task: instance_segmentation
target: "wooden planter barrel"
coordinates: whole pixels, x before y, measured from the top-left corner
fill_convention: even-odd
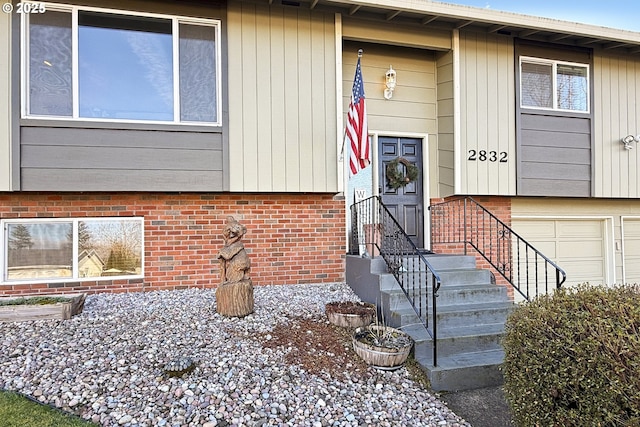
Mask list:
[[[356,329],[352,338],[354,351],[369,365],[379,369],[388,370],[393,370],[402,366],[406,361],[409,355],[413,345],[413,339],[406,333],[394,328],[378,325],[368,325],[370,326]],[[380,334],[387,333],[391,341],[394,341],[393,337],[397,337],[397,345],[390,346],[374,345],[367,337],[371,334]]]
[[[372,323],[376,316],[377,309],[374,304],[352,301],[345,301],[341,302],[330,302],[325,305],[325,312],[330,323],[340,327],[351,328],[356,328],[368,325]]]

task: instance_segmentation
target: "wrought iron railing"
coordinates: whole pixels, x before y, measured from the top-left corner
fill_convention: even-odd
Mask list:
[[[560,288],[566,279],[565,271],[526,241],[502,221],[472,198],[464,197],[430,206],[431,220],[431,244],[460,244],[464,246],[464,254],[469,246],[481,255],[499,274],[507,280],[522,297],[528,301],[541,294],[547,293],[553,288]]]
[[[350,254],[366,254],[373,257],[380,256],[385,260],[389,272],[394,275],[400,286],[433,341],[433,365],[437,367],[437,325],[435,321],[437,310],[437,297],[441,282],[440,277],[403,229],[377,196],[374,196],[351,205],[352,225],[350,244]]]

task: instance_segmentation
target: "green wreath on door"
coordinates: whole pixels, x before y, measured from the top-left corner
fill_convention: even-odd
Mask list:
[[[416,180],[419,175],[419,168],[408,160],[402,157],[398,157],[388,163],[386,170],[386,175],[389,185],[395,190],[401,187],[403,187]],[[401,163],[404,167],[402,168],[398,167]]]

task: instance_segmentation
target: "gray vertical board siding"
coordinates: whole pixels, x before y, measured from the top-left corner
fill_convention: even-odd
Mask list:
[[[620,140],[627,135],[640,135],[640,109],[637,102],[640,97],[640,58],[636,55],[623,54],[596,48],[594,56],[594,89],[593,93],[594,135],[594,197],[640,198],[640,171],[638,167],[640,163],[640,147],[634,143],[634,150],[625,150]]]
[[[437,134],[436,64],[434,51],[394,46],[390,46],[345,40],[343,44],[343,110],[345,121],[350,100],[359,48],[364,50],[361,63],[365,92],[369,129],[394,134],[401,133],[426,134],[433,135]],[[397,85],[392,98],[388,100],[383,99],[384,77],[390,65],[397,73]],[[376,28],[372,26],[371,31],[375,34]]]
[[[229,2],[228,8],[229,141],[229,159],[231,166],[240,168],[243,172],[230,175],[230,191],[242,191],[337,192],[338,169],[335,130],[337,125],[335,79],[336,56],[335,47],[335,18],[332,14],[267,4],[260,5],[243,2]]]
[[[454,176],[453,171],[455,166],[454,145],[454,133],[453,124],[454,112],[453,69],[453,51],[449,51],[445,53],[439,53],[436,55],[437,79],[437,88],[438,132],[437,137],[438,157],[438,183],[437,192],[433,192],[434,196],[441,197],[445,197],[454,194]]]
[[[590,68],[590,113],[571,113],[520,108],[520,94],[518,88],[517,97],[517,131],[518,135],[517,156],[517,194],[523,196],[548,196],[591,197],[593,192],[593,160],[594,134],[593,130],[594,80],[595,71],[592,50],[574,47],[568,48],[558,45],[515,39],[515,69],[519,70],[519,57],[526,56],[587,64]],[[518,71],[516,75],[516,88],[520,84]]]
[[[344,40],[353,40],[368,43],[379,43],[387,45],[409,47],[421,49],[428,49],[436,51],[449,51],[452,47],[451,30],[441,29],[437,29],[430,27],[426,30],[422,27],[418,26],[417,27],[400,24],[388,21],[383,24],[350,16],[343,16],[342,21],[342,34]]]
[[[460,31],[459,55],[460,61],[459,101],[460,126],[459,133],[460,149],[457,155],[456,168],[460,168],[460,186],[457,190],[464,194],[514,195],[516,191],[516,137],[515,78],[513,40],[509,37],[495,34],[488,34],[471,31]],[[505,161],[481,161],[478,153],[494,153]]]
[[[21,158],[22,190],[27,191],[205,191],[223,191],[223,161],[222,136],[220,132],[152,131],[144,130],[98,129],[51,127],[22,127],[21,132]]]

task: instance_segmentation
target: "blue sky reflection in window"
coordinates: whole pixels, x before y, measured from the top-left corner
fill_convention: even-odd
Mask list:
[[[172,40],[171,29],[172,21],[154,18],[130,17],[111,14],[86,12],[79,14],[79,109],[80,117],[92,118],[174,121]]]

